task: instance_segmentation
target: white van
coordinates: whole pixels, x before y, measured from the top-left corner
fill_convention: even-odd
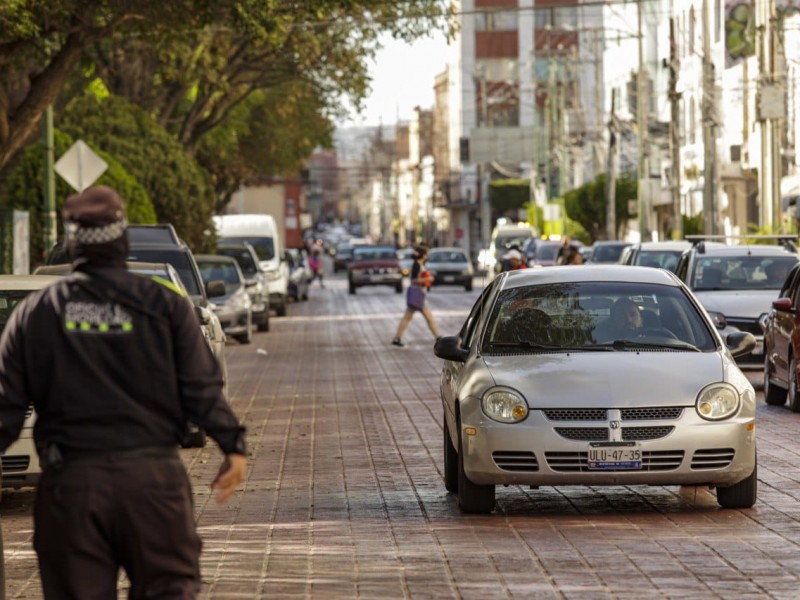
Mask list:
[[[270,307],[274,309],[278,316],[285,316],[288,293],[289,275],[289,268],[284,256],[283,244],[274,217],[266,214],[233,214],[213,217],[220,242],[248,242],[253,246],[260,260],[261,267],[264,269],[269,291]]]

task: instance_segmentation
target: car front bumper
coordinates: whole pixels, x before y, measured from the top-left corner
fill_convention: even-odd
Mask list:
[[[22,430],[19,438],[8,448],[2,457],[2,489],[15,489],[37,485],[41,475],[41,470],[37,451],[33,439],[33,430],[27,427]]]
[[[740,482],[753,472],[756,454],[754,418],[738,417],[716,422],[706,421],[698,416],[693,406],[685,407],[678,418],[622,422],[622,429],[639,428],[639,436],[644,428],[659,427],[670,431],[656,439],[640,439],[642,454],[642,468],[635,470],[589,470],[588,463],[589,440],[567,439],[562,432],[569,431],[571,436],[582,436],[580,429],[608,427],[606,422],[572,421],[550,421],[541,410],[531,410],[524,422],[513,424],[495,422],[484,415],[477,400],[469,399],[462,403],[461,435],[464,445],[464,470],[469,479],[477,484],[568,485],[730,485]],[[475,428],[475,435],[467,435],[466,428]]]

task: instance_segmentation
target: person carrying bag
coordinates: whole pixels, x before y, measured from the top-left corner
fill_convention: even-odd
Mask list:
[[[426,302],[427,289],[432,285],[434,279],[431,273],[424,269],[424,264],[428,257],[428,249],[424,246],[416,246],[414,254],[414,261],[410,275],[410,284],[406,296],[407,308],[399,324],[395,336],[392,341],[392,345],[401,347],[405,345],[402,340],[402,336],[416,312],[420,312],[425,319],[430,330],[437,339],[440,335],[432,314]]]

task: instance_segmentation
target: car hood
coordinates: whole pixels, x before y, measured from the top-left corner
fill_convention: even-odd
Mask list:
[[[496,384],[511,387],[521,392],[532,408],[580,408],[603,407],[680,406],[692,404],[702,388],[711,383],[724,380],[723,356],[718,352],[623,352],[587,352],[548,354],[530,354],[515,356],[484,356],[484,362]]]
[[[704,291],[693,292],[706,310],[721,313],[727,317],[743,317],[756,319],[762,314],[770,310],[772,301],[778,298],[779,290],[744,290],[740,291]]]

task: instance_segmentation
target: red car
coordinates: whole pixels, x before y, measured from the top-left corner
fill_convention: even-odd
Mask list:
[[[349,294],[355,294],[358,287],[369,286],[393,286],[397,294],[403,292],[403,274],[394,246],[354,246],[352,258],[348,265]]]
[[[764,395],[767,404],[779,406],[785,404],[788,396],[791,412],[800,412],[800,390],[798,386],[798,369],[800,369],[800,263],[797,263],[789,272],[776,300],[772,301],[772,308],[760,318],[759,323],[764,331]]]

